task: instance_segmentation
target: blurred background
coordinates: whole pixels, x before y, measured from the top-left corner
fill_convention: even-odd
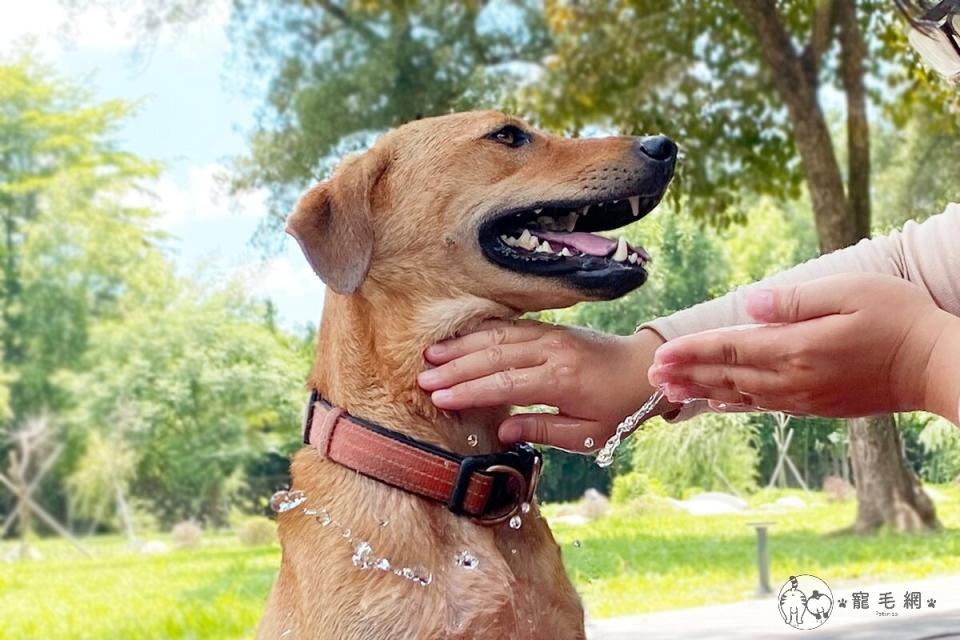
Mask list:
[[[648,285],[623,299],[541,314],[542,318],[618,333],[873,234],[938,213],[960,197],[960,95],[926,71],[906,44],[904,24],[890,0],[398,2],[366,0],[38,0],[2,3],[0,63],[0,638],[250,638],[280,560],[268,498],[288,483],[287,458],[299,445],[299,417],[325,290],[283,232],[283,219],[300,192],[329,173],[343,154],[365,148],[383,131],[415,118],[474,108],[499,108],[566,135],[666,133],[683,147],[679,174],[665,206],[627,232],[656,259]],[[570,573],[594,619],[743,600],[754,595],[757,581],[753,520],[772,521],[770,552],[775,587],[797,570],[841,585],[960,572],[960,430],[932,415],[908,414],[850,422],[765,415],[707,416],[677,426],[655,421],[623,448],[613,469],[599,469],[590,459],[549,451],[540,497],[552,519]]]

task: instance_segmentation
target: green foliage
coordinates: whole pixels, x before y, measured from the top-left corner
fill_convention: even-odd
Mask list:
[[[926,415],[926,420],[918,439],[925,449],[925,458],[922,470],[922,476],[925,481],[937,483],[950,482],[960,477],[960,429],[949,421],[933,415]]]
[[[639,471],[632,471],[615,477],[613,482],[610,501],[616,505],[625,505],[642,498],[663,495],[665,492],[660,482]]]
[[[94,327],[83,373],[73,373],[63,383],[70,389],[75,408],[71,415],[73,424],[99,429],[109,429],[120,407],[136,416],[125,436],[139,454],[132,491],[166,523],[186,518],[223,523],[240,496],[245,465],[269,450],[290,452],[297,438],[289,426],[297,424],[302,399],[299,379],[307,367],[296,341],[272,330],[263,323],[263,309],[247,300],[237,286],[197,288],[184,287],[176,297],[131,310],[123,319]]]
[[[756,488],[757,444],[756,426],[745,415],[731,414],[712,414],[701,416],[679,424],[668,424],[656,419],[634,436],[633,467],[661,484],[670,495],[681,497],[688,488],[732,492],[750,492]]]
[[[140,179],[156,175],[157,167],[118,149],[112,139],[123,119],[132,112],[132,105],[120,101],[94,102],[88,91],[64,79],[26,53],[13,60],[0,60],[0,211],[4,233],[0,244],[3,368],[12,379],[10,397],[14,420],[61,406],[64,399],[50,379],[56,370],[76,366],[85,348],[90,324],[116,314],[118,297],[136,283],[146,285],[148,277],[135,276],[157,259],[152,247],[154,234],[147,229],[152,212],[125,203],[121,196],[129,192]]]

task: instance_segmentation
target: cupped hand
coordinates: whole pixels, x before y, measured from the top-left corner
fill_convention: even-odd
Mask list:
[[[855,417],[895,411],[924,409],[941,412],[943,401],[931,374],[945,334],[955,330],[957,319],[938,308],[923,289],[897,277],[869,274],[843,274],[788,287],[751,291],[747,299],[747,311],[761,326],[715,330],[671,340],[658,350],[648,376],[651,384],[665,386],[667,397],[674,402],[696,397],[709,399],[715,409],[750,407],[829,417]],[[956,400],[954,396],[950,410],[956,414]]]
[[[557,407],[560,414],[532,413],[512,415],[499,426],[499,438],[506,443],[521,441],[541,443],[576,452],[590,452],[602,446],[621,420],[642,404],[653,390],[646,382],[646,371],[652,361],[654,351],[664,341],[656,334],[647,330],[626,338],[586,330],[528,321],[489,323],[480,331],[431,346],[425,352],[426,359],[437,367],[422,372],[417,378],[421,388],[430,392],[433,403],[443,410],[458,410],[479,407],[544,404]]]

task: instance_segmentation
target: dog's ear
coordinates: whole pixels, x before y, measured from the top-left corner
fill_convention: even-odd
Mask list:
[[[360,287],[369,269],[373,250],[374,236],[371,215],[371,204],[374,188],[387,167],[387,154],[382,150],[374,148],[363,155],[346,160],[331,179],[312,188],[301,198],[292,214],[288,219],[286,231],[296,239],[313,270],[332,290],[342,294],[351,294]]]

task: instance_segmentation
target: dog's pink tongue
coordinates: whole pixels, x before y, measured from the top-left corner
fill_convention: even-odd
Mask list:
[[[543,230],[535,233],[539,238],[572,247],[584,254],[596,256],[606,256],[613,252],[617,245],[617,241],[601,236],[584,232],[556,232]]]

